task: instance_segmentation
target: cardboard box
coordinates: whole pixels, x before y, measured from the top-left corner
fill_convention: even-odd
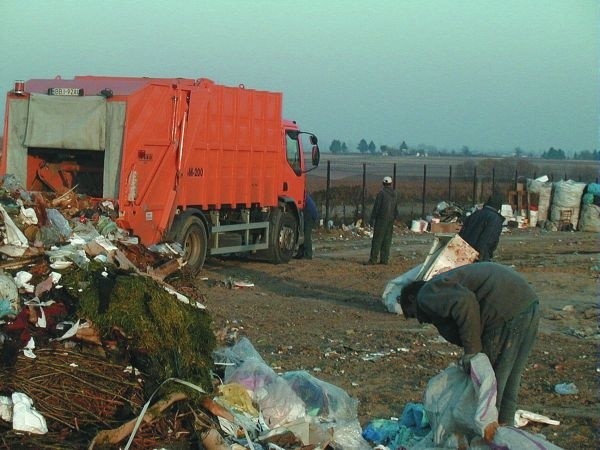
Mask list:
[[[440,222],[441,223],[431,223],[430,229],[431,233],[458,233],[462,225],[457,222],[444,223]]]
[[[427,281],[436,275],[457,267],[472,263],[477,260],[479,253],[458,235],[450,236],[437,236],[417,278]]]

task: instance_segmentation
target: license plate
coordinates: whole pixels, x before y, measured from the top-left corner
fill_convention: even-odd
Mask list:
[[[83,96],[83,89],[79,88],[66,88],[62,87],[60,88],[49,88],[48,91],[48,95],[67,96]]]

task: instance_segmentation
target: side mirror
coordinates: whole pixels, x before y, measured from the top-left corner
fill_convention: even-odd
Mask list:
[[[311,151],[312,161],[312,165],[316,167],[317,166],[319,165],[320,159],[320,151],[318,145],[316,145],[316,141],[317,141],[316,137],[314,138],[315,142],[312,147],[312,153]]]
[[[309,137],[309,138],[311,145],[316,146],[318,144],[318,140],[316,136],[311,134]]]

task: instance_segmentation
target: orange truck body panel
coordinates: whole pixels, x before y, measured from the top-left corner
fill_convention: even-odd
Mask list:
[[[181,79],[105,77],[84,76],[67,79],[30,80],[25,82],[23,92],[10,92],[7,97],[4,139],[0,173],[7,174],[10,131],[14,124],[10,120],[9,102],[27,101],[34,94],[57,97],[48,90],[60,88],[59,94],[70,93],[67,102],[78,102],[69,89],[82,90],[85,97],[106,98],[107,104],[116,102],[123,106],[123,120],[114,122],[123,127],[120,154],[115,160],[116,198],[122,224],[147,245],[160,242],[168,231],[176,213],[191,207],[206,211],[228,208],[277,207],[282,198],[293,201],[299,211],[304,208],[305,169],[301,144],[295,161],[289,158],[286,141],[288,130],[299,131],[295,123],[282,118],[282,93],[218,85],[207,79]],[[34,188],[34,180],[43,176],[37,155],[28,156],[25,185],[28,190]],[[69,181],[66,169],[60,176],[44,167],[50,184],[63,182],[65,190],[73,181]]]

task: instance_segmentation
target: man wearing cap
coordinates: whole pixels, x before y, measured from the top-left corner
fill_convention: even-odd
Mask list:
[[[377,194],[370,218],[369,223],[374,229],[373,234],[370,256],[368,264],[375,264],[378,262],[381,264],[388,264],[393,230],[393,225],[395,220],[398,216],[398,196],[396,192],[392,187],[392,181],[391,177],[387,176],[383,178],[383,189]]]
[[[502,196],[495,194],[490,196],[482,208],[469,215],[464,222],[459,234],[469,245],[479,252],[478,261],[489,261],[493,258],[493,254],[497,247],[502,230],[504,218],[499,212],[502,204]]]

